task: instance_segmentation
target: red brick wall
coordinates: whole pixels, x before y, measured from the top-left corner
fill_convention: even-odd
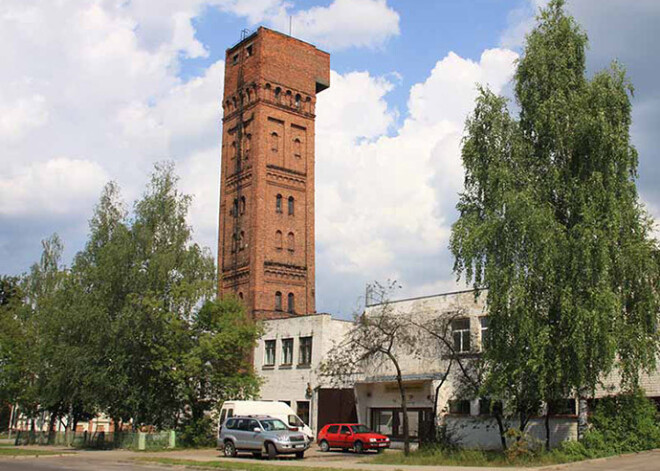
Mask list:
[[[237,45],[227,50],[223,104],[224,114],[223,125],[218,259],[220,296],[230,293],[241,295],[252,315],[259,319],[286,316],[289,292],[294,294],[296,315],[315,313],[314,222],[314,126],[316,93],[329,85],[329,55],[311,45],[265,28],[260,28],[257,32]],[[275,310],[275,294],[282,292],[282,313]],[[289,215],[288,198],[294,197],[294,214]],[[276,210],[276,197],[282,195],[281,213]],[[293,234],[293,245],[289,241],[289,234]],[[238,212],[233,204],[238,200]],[[244,125],[239,129],[240,117]]]

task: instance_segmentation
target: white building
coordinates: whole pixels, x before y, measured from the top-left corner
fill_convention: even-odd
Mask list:
[[[324,423],[358,421],[394,439],[402,438],[402,417],[401,402],[393,366],[387,363],[376,366],[364,364],[363,373],[354,383],[341,388],[333,388],[328,379],[319,376],[318,366],[330,351],[354,325],[350,322],[331,318],[328,313],[265,321],[266,331],[255,350],[255,368],[265,381],[262,389],[262,399],[286,401],[316,432]],[[491,449],[501,447],[497,425],[486,404],[475,398],[460,397],[458,390],[458,368],[454,366],[449,376],[443,381],[450,359],[446,352],[435,351],[427,338],[430,350],[400,355],[402,374],[406,388],[410,434],[417,438],[434,419],[433,410],[437,410],[436,420],[446,423],[465,447]],[[474,291],[464,291],[388,302],[393,312],[423,325],[438,319],[446,319],[454,350],[465,357],[478,355],[488,328],[485,294],[475,299]],[[552,444],[577,437],[576,400],[567,397],[565,414],[552,417],[550,424]],[[642,375],[640,383],[648,396],[660,402],[660,374]],[[545,438],[543,416],[530,420],[528,432],[542,442]],[[376,315],[382,304],[366,307],[365,315]],[[618,386],[618,376],[612,375],[604,382],[614,388]],[[605,396],[613,390],[605,388],[598,391],[597,397]],[[420,344],[423,336],[420,327]]]
[[[323,425],[331,421],[344,421],[355,420],[354,411],[354,397],[352,388],[339,389],[324,381],[319,374],[318,367],[326,355],[352,326],[352,322],[333,318],[328,314],[316,314],[264,321],[265,332],[255,350],[255,371],[264,381],[260,392],[262,400],[276,400],[285,402],[317,433],[319,424]]]

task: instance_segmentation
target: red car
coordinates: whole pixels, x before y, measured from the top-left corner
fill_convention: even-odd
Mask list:
[[[358,453],[368,450],[375,449],[379,452],[390,446],[390,441],[388,437],[371,431],[369,428],[362,424],[327,424],[321,430],[318,435],[317,441],[320,447],[321,451],[326,452],[333,448],[340,448],[344,450],[353,449]]]

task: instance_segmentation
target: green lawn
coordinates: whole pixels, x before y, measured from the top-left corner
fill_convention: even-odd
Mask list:
[[[7,456],[39,456],[52,455],[69,454],[73,454],[70,452],[51,451],[45,450],[40,450],[20,448],[12,448],[2,447],[0,450],[0,457]]]
[[[165,458],[154,458],[147,457],[143,458],[136,458],[135,460],[141,462],[149,462],[169,465],[188,466],[193,466],[196,468],[205,468],[217,470],[225,470],[229,471],[238,470],[261,471],[310,471],[311,468],[315,471],[336,471],[336,468],[323,468],[300,466],[277,465],[256,463],[252,461],[241,462],[220,460],[207,462],[192,460],[175,459]],[[358,469],[344,469],[341,471],[361,471]]]
[[[481,466],[504,467],[512,466],[519,467],[532,467],[552,465],[584,460],[609,455],[580,456],[575,454],[571,454],[559,449],[554,450],[549,453],[542,452],[531,454],[523,454],[512,460],[499,451],[462,450],[456,451],[444,451],[437,449],[423,449],[411,452],[407,458],[402,452],[387,453],[376,456],[369,462],[376,464],[446,466]]]

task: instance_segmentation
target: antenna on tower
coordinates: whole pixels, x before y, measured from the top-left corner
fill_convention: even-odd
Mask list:
[[[241,30],[241,41],[242,41],[251,34],[250,30],[246,28],[245,28]]]
[[[290,15],[289,20],[290,20],[289,23],[289,36],[292,36],[292,15]]]

